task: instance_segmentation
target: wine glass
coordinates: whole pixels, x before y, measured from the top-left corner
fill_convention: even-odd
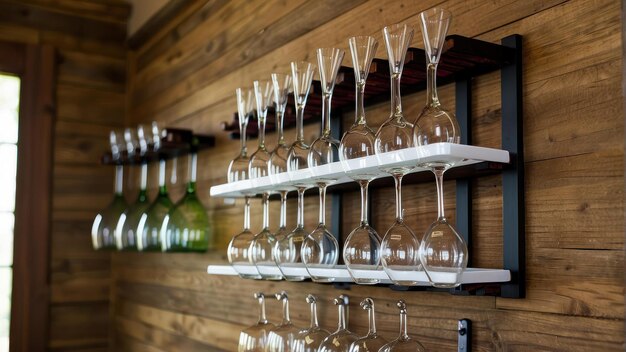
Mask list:
[[[280,325],[270,331],[268,339],[268,343],[266,348],[266,352],[286,352],[293,351],[295,343],[295,340],[300,330],[291,323],[289,315],[289,300],[286,292],[282,290],[282,292],[275,294],[276,299],[283,302],[283,319]]]
[[[316,304],[317,304],[317,299],[314,295],[308,294],[305,301],[310,304],[311,312],[311,323],[309,328],[304,330],[300,331],[295,342],[293,352],[317,352],[320,344],[329,335],[328,331],[319,327]]]
[[[116,162],[115,177],[115,189],[113,199],[107,208],[97,214],[93,222],[91,232],[93,248],[97,250],[111,250],[117,248],[115,234],[116,226],[120,217],[128,207],[127,203],[123,195],[123,167],[121,157],[121,152],[125,149],[121,138],[113,131],[110,132],[110,142],[112,157]]]
[[[239,341],[238,352],[265,352],[267,344],[269,331],[275,327],[273,324],[268,322],[265,311],[265,297],[263,293],[259,292],[254,294],[254,298],[258,300],[259,308],[259,318],[257,323],[241,331]]]
[[[248,179],[249,163],[250,160],[247,154],[246,136],[247,137],[246,131],[250,115],[252,114],[254,101],[254,93],[253,89],[247,88],[237,88],[236,91],[238,118],[240,134],[240,151],[238,156],[230,162],[228,169],[228,183]]]
[[[249,173],[251,179],[255,179],[267,176],[269,163],[271,157],[265,146],[265,131],[267,111],[271,103],[273,86],[271,81],[268,80],[264,81],[254,81],[254,89],[259,131],[258,148],[250,158]],[[276,264],[274,260],[272,251],[275,244],[276,240],[269,228],[269,191],[262,193],[263,213],[263,228],[252,240],[250,249],[251,253],[250,257],[251,263],[255,265],[262,278],[268,280],[281,280],[282,276],[272,269],[276,268]]]
[[[278,137],[276,148],[272,151],[268,165],[268,173],[273,184],[281,184],[279,174],[287,172],[287,159],[289,151],[289,147],[284,138],[283,128],[284,116],[289,94],[292,89],[292,75],[284,73],[272,73],[273,93],[275,106],[276,126]],[[286,237],[289,233],[286,226],[286,208],[287,192],[291,189],[283,185],[277,189],[280,195],[280,218],[279,227],[274,235],[277,242]]]
[[[348,320],[349,298],[347,295],[341,295],[337,298],[333,300],[334,304],[338,306],[338,329],[323,340],[317,352],[347,352],[352,343],[358,339],[357,335],[348,330]]]
[[[349,37],[349,42],[354,70],[356,103],[355,110],[355,121],[349,130],[344,134],[339,149],[343,168],[348,176],[359,183],[361,190],[361,209],[360,224],[349,235],[344,243],[343,258],[352,279],[358,284],[378,284],[379,279],[362,277],[356,273],[361,270],[378,270],[380,263],[380,245],[381,239],[377,232],[369,225],[367,217],[368,210],[368,187],[370,182],[376,175],[375,173],[359,172],[364,165],[363,159],[357,160],[353,159],[363,158],[375,154],[375,134],[366,122],[364,106],[364,94],[366,81],[372,61],[379,43],[372,37],[368,36]]]
[[[379,352],[425,352],[426,350],[422,344],[415,340],[410,337],[407,332],[407,313],[405,301],[401,300],[397,302],[397,306],[400,310],[400,332],[399,337],[385,345],[379,349]]]
[[[139,193],[137,199],[119,218],[115,231],[117,248],[123,251],[136,251],[137,247],[136,232],[138,223],[143,212],[149,207],[150,203],[147,194],[147,177],[148,165],[145,156],[148,151],[148,144],[143,125],[138,125],[137,132],[139,149],[140,167],[140,182]]]
[[[307,62],[291,62],[295,106],[296,104],[296,139],[289,149],[287,159],[287,168],[290,179],[294,172],[308,168],[307,159],[309,147],[304,140],[303,121],[305,105],[310,91],[312,80],[314,74],[315,66]],[[298,274],[293,274],[288,271],[289,267],[297,266],[298,263],[302,263],[301,252],[302,243],[308,234],[304,229],[304,192],[311,185],[306,182],[298,182],[296,185],[298,196],[298,200],[297,223],[296,228],[285,237],[277,241],[274,250],[274,258],[284,278],[289,281],[303,281],[305,276]]]
[[[317,56],[322,92],[322,134],[312,144],[307,157],[307,162],[311,170],[317,170],[322,166],[331,164],[337,159],[339,142],[332,137],[330,125],[331,101],[338,71],[345,53],[342,49],[332,48],[319,48],[317,52]],[[320,202],[319,211],[319,224],[315,230],[306,236],[302,245],[302,258],[306,268],[314,282],[332,282],[335,278],[328,276],[318,276],[315,269],[332,267],[337,264],[339,253],[337,238],[326,228],[325,219],[326,189],[329,182],[334,181],[321,177],[313,171],[313,176],[319,189]]]
[[[256,279],[261,279],[261,276],[255,266],[251,264],[251,246],[254,235],[250,230],[250,197],[246,195],[244,198],[244,226],[243,231],[232,238],[228,246],[227,253],[228,261],[241,278]]]
[[[437,67],[451,18],[450,12],[440,8],[434,8],[420,13],[420,17],[427,61],[427,101],[426,105],[416,120],[413,134],[419,153],[420,147],[435,143],[460,143],[461,134],[458,122],[454,114],[441,106],[437,94],[436,83]],[[454,227],[447,220],[444,213],[443,176],[445,171],[456,164],[454,160],[436,160],[418,164],[429,169],[435,174],[437,191],[438,217],[429,227],[419,248],[419,257],[429,279],[433,286],[443,288],[452,288],[460,285],[461,277],[467,266],[468,256],[467,245]]]
[[[386,273],[395,284],[402,285],[415,285],[419,282],[407,275],[420,269],[418,256],[419,240],[413,231],[404,223],[403,218],[401,183],[404,175],[413,169],[413,167],[399,166],[388,162],[402,161],[399,153],[388,153],[411,147],[412,143],[412,131],[413,125],[405,119],[402,110],[400,91],[400,82],[404,63],[407,50],[413,36],[413,29],[405,24],[397,24],[383,28],[383,32],[389,60],[391,83],[391,115],[380,127],[376,134],[375,145],[376,154],[381,164],[392,165],[382,169],[393,176],[395,185],[396,213],[396,219],[393,225],[386,232],[381,245],[381,260]]]
[[[360,304],[363,309],[368,311],[368,317],[369,327],[367,335],[356,340],[350,347],[349,352],[355,352],[378,351],[381,347],[387,343],[387,340],[377,334],[375,323],[375,310],[373,298],[367,297]]]
[[[165,217],[161,229],[161,239],[163,251],[168,252],[203,252],[213,247],[213,235],[208,216],[207,211],[198,197],[196,189],[197,159],[197,146],[192,144],[189,162],[188,181],[185,194],[181,200],[173,207]]]
[[[140,215],[136,230],[137,236],[137,247],[139,251],[162,251],[162,246],[160,232],[163,221],[165,217],[174,205],[169,197],[166,184],[166,161],[163,155],[159,155],[159,162],[158,180],[159,188],[157,197],[144,212]],[[159,139],[160,132],[157,126],[153,125],[153,140]],[[159,141],[154,147],[158,152],[161,145]],[[176,174],[176,169],[175,165],[171,173]]]

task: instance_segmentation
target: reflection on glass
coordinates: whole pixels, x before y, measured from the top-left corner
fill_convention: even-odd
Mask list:
[[[250,158],[247,154],[247,147],[246,143],[247,137],[247,132],[246,132],[249,119],[254,109],[254,93],[253,89],[247,88],[237,88],[236,93],[238,116],[240,135],[240,150],[238,156],[229,163],[227,178],[229,183],[248,179],[249,162]]]
[[[261,279],[258,269],[253,265],[251,265],[251,256],[250,249],[254,236],[254,235],[250,230],[250,199],[247,195],[244,199],[244,220],[243,231],[232,238],[227,249],[227,254],[229,262],[240,277],[251,279]]]
[[[137,228],[137,248],[141,251],[161,251],[162,248],[160,232],[161,226],[165,217],[174,204],[172,202],[169,197],[166,185],[165,177],[166,169],[166,160],[159,160],[159,190],[156,198],[141,216]]]

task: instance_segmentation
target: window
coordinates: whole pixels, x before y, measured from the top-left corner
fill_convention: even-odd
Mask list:
[[[9,337],[13,255],[13,238],[16,185],[18,126],[18,113],[20,86],[20,79],[15,76],[0,73],[0,165],[3,165],[0,169],[0,233],[0,352],[9,352]]]

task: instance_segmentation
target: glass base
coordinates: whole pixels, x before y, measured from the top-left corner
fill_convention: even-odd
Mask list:
[[[299,276],[285,276],[285,280],[290,281],[304,281],[306,278],[307,277]]]
[[[312,281],[318,283],[331,283],[335,281],[335,278],[327,277],[311,277]]]
[[[246,274],[239,274],[240,277],[246,279],[253,279],[258,280],[263,279],[259,276],[252,275]]]
[[[371,279],[355,278],[355,277],[351,275],[354,282],[358,284],[365,285],[374,285],[380,283],[380,280],[378,279]]]

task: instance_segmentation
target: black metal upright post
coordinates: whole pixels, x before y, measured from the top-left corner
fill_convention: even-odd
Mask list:
[[[502,178],[503,208],[503,259],[504,269],[510,270],[512,275],[511,282],[501,286],[501,296],[509,298],[522,298],[525,294],[525,216],[524,183],[523,132],[523,110],[522,101],[523,97],[522,84],[522,37],[518,35],[513,35],[502,39],[502,45],[516,49],[513,63],[502,68],[501,73],[502,139],[502,149],[509,151],[511,155],[511,165],[503,171]]]
[[[459,233],[467,243],[469,257],[468,266],[471,266],[471,261],[472,255],[471,251],[472,211],[472,191],[470,178],[460,178],[456,180],[456,228]],[[472,89],[471,88],[471,77],[456,82],[456,116],[460,126],[461,140],[461,144],[471,145],[472,141],[471,134]]]
[[[343,253],[342,219],[342,215],[343,209],[342,205],[343,201],[343,192],[332,192],[330,196],[331,200],[331,218],[330,226],[331,232],[336,238],[339,244],[340,253]],[[336,110],[332,112],[336,117],[330,121],[331,125],[331,134],[335,139],[340,140],[343,134],[342,117],[342,111]],[[335,161],[339,161],[339,154],[334,155]],[[343,255],[339,255],[339,262],[342,262]]]

